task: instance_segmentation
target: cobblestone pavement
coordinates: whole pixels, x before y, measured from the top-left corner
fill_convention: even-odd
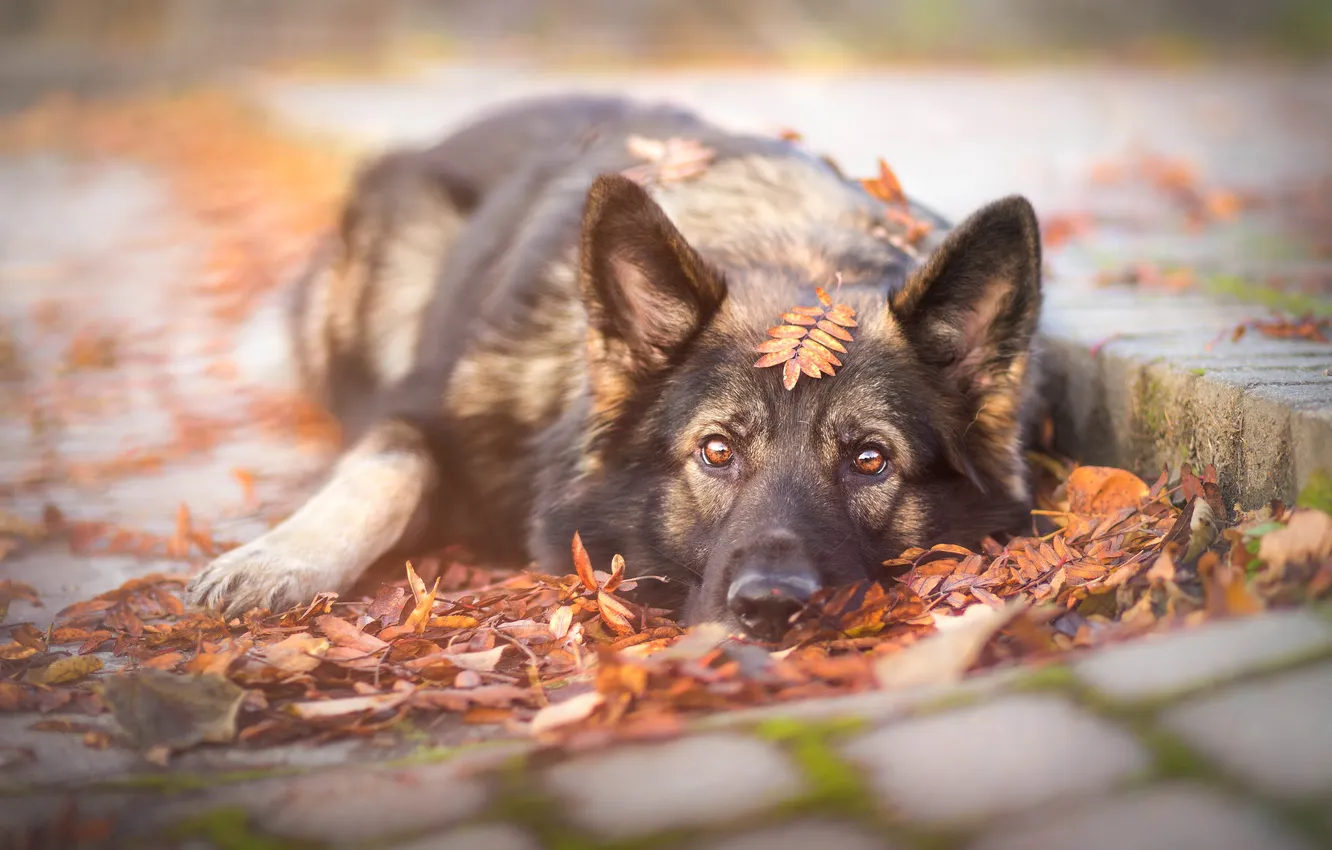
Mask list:
[[[186,776],[139,772],[76,789],[15,792],[0,798],[0,821],[14,834],[72,816],[87,824],[110,817],[113,844],[192,847],[388,846],[406,848],[714,848],[722,850],[805,848],[1094,848],[1233,850],[1332,847],[1332,742],[1326,710],[1332,703],[1332,612],[1295,611],[1229,621],[1109,647],[1063,664],[974,679],[959,686],[825,700],[710,719],[672,740],[623,744],[577,752],[513,741],[435,752],[374,766],[329,764],[292,773]]]
[[[1324,718],[1332,699],[1332,627],[1325,612],[1267,614],[1114,647],[1057,666],[1006,672],[945,690],[873,694],[710,719],[676,740],[570,753],[478,739],[483,733],[442,723],[411,740],[256,751],[201,747],[160,772],[123,749],[89,750],[73,735],[28,733],[31,717],[0,716],[0,747],[31,748],[34,761],[0,761],[0,837],[71,822],[93,837],[108,817],[116,844],[236,847],[322,845],[485,848],[990,848],[1332,847],[1332,735]],[[1080,204],[1076,187],[1090,166],[1135,145],[1194,157],[1205,177],[1255,187],[1318,176],[1329,169],[1332,91],[1324,75],[1069,73],[855,75],[849,78],[681,75],[634,78],[551,78],[483,69],[449,69],[411,81],[243,83],[276,113],[306,129],[353,139],[365,149],[427,139],[481,106],[511,96],[576,87],[673,97],[747,130],[795,127],[855,173],[869,173],[878,154],[891,161],[909,190],[955,218],[996,195],[1022,190],[1044,210]],[[1209,273],[1280,271],[1306,258],[1255,248],[1275,238],[1268,224],[1239,226],[1194,239],[1117,234],[1085,252],[1055,258],[1046,333],[1064,370],[1067,417],[1089,435],[1088,449],[1160,459],[1216,461],[1231,493],[1259,499],[1288,490],[1332,450],[1332,348],[1251,338],[1206,352],[1217,332],[1257,313],[1254,305],[1091,289],[1098,262],[1200,258]],[[109,322],[152,314],[160,330],[127,364],[131,378],[148,381],[165,369],[203,402],[218,390],[204,375],[209,319],[171,286],[194,269],[193,245],[121,253],[136,220],[169,211],[169,199],[151,172],[130,163],[77,163],[31,156],[0,162],[0,318],[23,320],[43,298],[76,299]],[[181,500],[228,538],[262,531],[263,518],[243,509],[228,470],[237,463],[277,470],[259,489],[274,504],[290,504],[328,458],[296,454],[282,439],[255,432],[199,458],[101,489],[65,482],[5,507],[35,517],[49,498],[71,513],[166,534]],[[47,607],[13,604],[9,621],[48,622],[54,611],[140,573],[179,566],[116,556],[74,557],[58,547],[40,547],[4,562],[4,574],[37,585]],[[47,432],[43,445],[72,460],[104,456],[105,446],[146,444],[172,427],[147,395],[107,412],[95,423]],[[250,320],[229,355],[252,384],[289,387],[275,304]],[[10,480],[35,448],[20,408],[0,403],[0,480]],[[73,261],[97,268],[54,280],[5,278],[6,273]],[[1196,424],[1175,444],[1144,430],[1144,417]],[[37,374],[58,369],[60,351],[32,348],[24,358]],[[1163,393],[1183,405],[1144,414],[1143,401]]]

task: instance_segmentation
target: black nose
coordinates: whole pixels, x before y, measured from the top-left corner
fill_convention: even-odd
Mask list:
[[[774,642],[780,640],[788,631],[793,617],[802,610],[811,597],[820,589],[820,583],[812,570],[788,571],[751,570],[742,572],[730,585],[727,596],[728,607],[749,635],[760,640]]]

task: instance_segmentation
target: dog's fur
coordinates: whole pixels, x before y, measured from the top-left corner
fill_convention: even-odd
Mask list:
[[[294,321],[301,375],[345,427],[350,448],[323,490],[274,531],[215,560],[193,584],[197,599],[232,611],[297,603],[322,590],[343,589],[377,557],[449,542],[463,544],[485,561],[533,562],[543,571],[568,571],[570,541],[576,529],[600,568],[621,552],[633,573],[671,576],[691,618],[736,621],[725,600],[736,571],[755,558],[806,562],[824,586],[865,577],[908,545],[971,541],[1021,522],[1029,505],[1021,442],[1032,338],[1040,301],[1040,246],[1036,219],[1027,201],[1014,196],[987,206],[953,230],[914,203],[911,214],[936,226],[916,253],[887,209],[829,162],[788,141],[730,134],[682,110],[609,99],[569,98],[518,104],[475,123],[430,149],[389,154],[359,174],[336,235],[301,285]],[[815,304],[813,287],[837,288],[838,299],[857,308],[859,324],[837,375],[782,388],[780,369],[755,369],[755,347],[790,306]],[[630,137],[693,139],[716,154],[700,175],[641,187],[618,173],[643,163],[631,150]],[[859,475],[851,461],[864,446],[880,447],[890,462],[884,475]],[[714,434],[728,439],[734,460],[722,469],[701,462],[700,446]]]

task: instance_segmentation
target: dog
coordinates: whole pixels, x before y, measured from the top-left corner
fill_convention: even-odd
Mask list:
[[[486,115],[430,148],[390,152],[358,172],[337,229],[298,286],[291,318],[302,383],[342,424],[348,446],[324,486],[281,525],[211,562],[191,584],[194,600],[233,615],[257,606],[276,610],[349,585],[378,558],[450,543],[463,545],[484,563],[531,564],[544,572],[567,573],[575,531],[598,567],[623,554],[630,575],[661,575],[652,603],[674,606],[691,622],[716,620],[755,640],[776,641],[819,589],[880,576],[881,562],[914,545],[969,543],[1022,525],[1031,505],[1022,437],[1031,403],[1033,340],[1041,302],[1041,243],[1033,207],[1019,195],[996,200],[953,228],[913,200],[881,200],[797,141],[731,133],[682,108],[610,98],[568,97],[520,102]],[[824,327],[831,316],[841,350],[778,340]],[[779,369],[755,366],[764,352],[791,359]],[[822,317],[813,329],[782,317]]]

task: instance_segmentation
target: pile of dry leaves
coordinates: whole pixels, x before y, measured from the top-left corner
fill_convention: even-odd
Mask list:
[[[1042,508],[1033,513],[1039,534],[986,543],[975,552],[951,544],[911,550],[884,564],[882,580],[839,589],[803,611],[782,648],[746,643],[707,623],[684,631],[667,613],[635,604],[621,558],[597,571],[575,538],[569,576],[521,574],[488,584],[486,570],[451,563],[428,583],[408,564],[405,579],[358,599],[324,594],[302,607],[279,613],[256,611],[230,623],[180,603],[184,576],[150,575],[63,610],[45,633],[27,624],[10,625],[0,652],[0,709],[92,714],[112,710],[131,741],[160,756],[205,740],[257,743],[370,735],[412,714],[460,713],[465,721],[574,742],[669,733],[700,713],[957,678],[969,670],[1042,662],[1065,653],[1143,634],[1325,597],[1332,588],[1332,516],[1318,508],[1272,505],[1255,513],[1230,516],[1210,468],[1200,478],[1185,466],[1174,488],[1165,473],[1151,486],[1125,470],[1065,466],[1042,456]],[[33,728],[82,733],[92,747],[110,743],[104,731],[66,718],[40,722]],[[0,599],[36,598],[31,589],[5,581]],[[108,652],[124,666],[109,673],[97,654]]]

